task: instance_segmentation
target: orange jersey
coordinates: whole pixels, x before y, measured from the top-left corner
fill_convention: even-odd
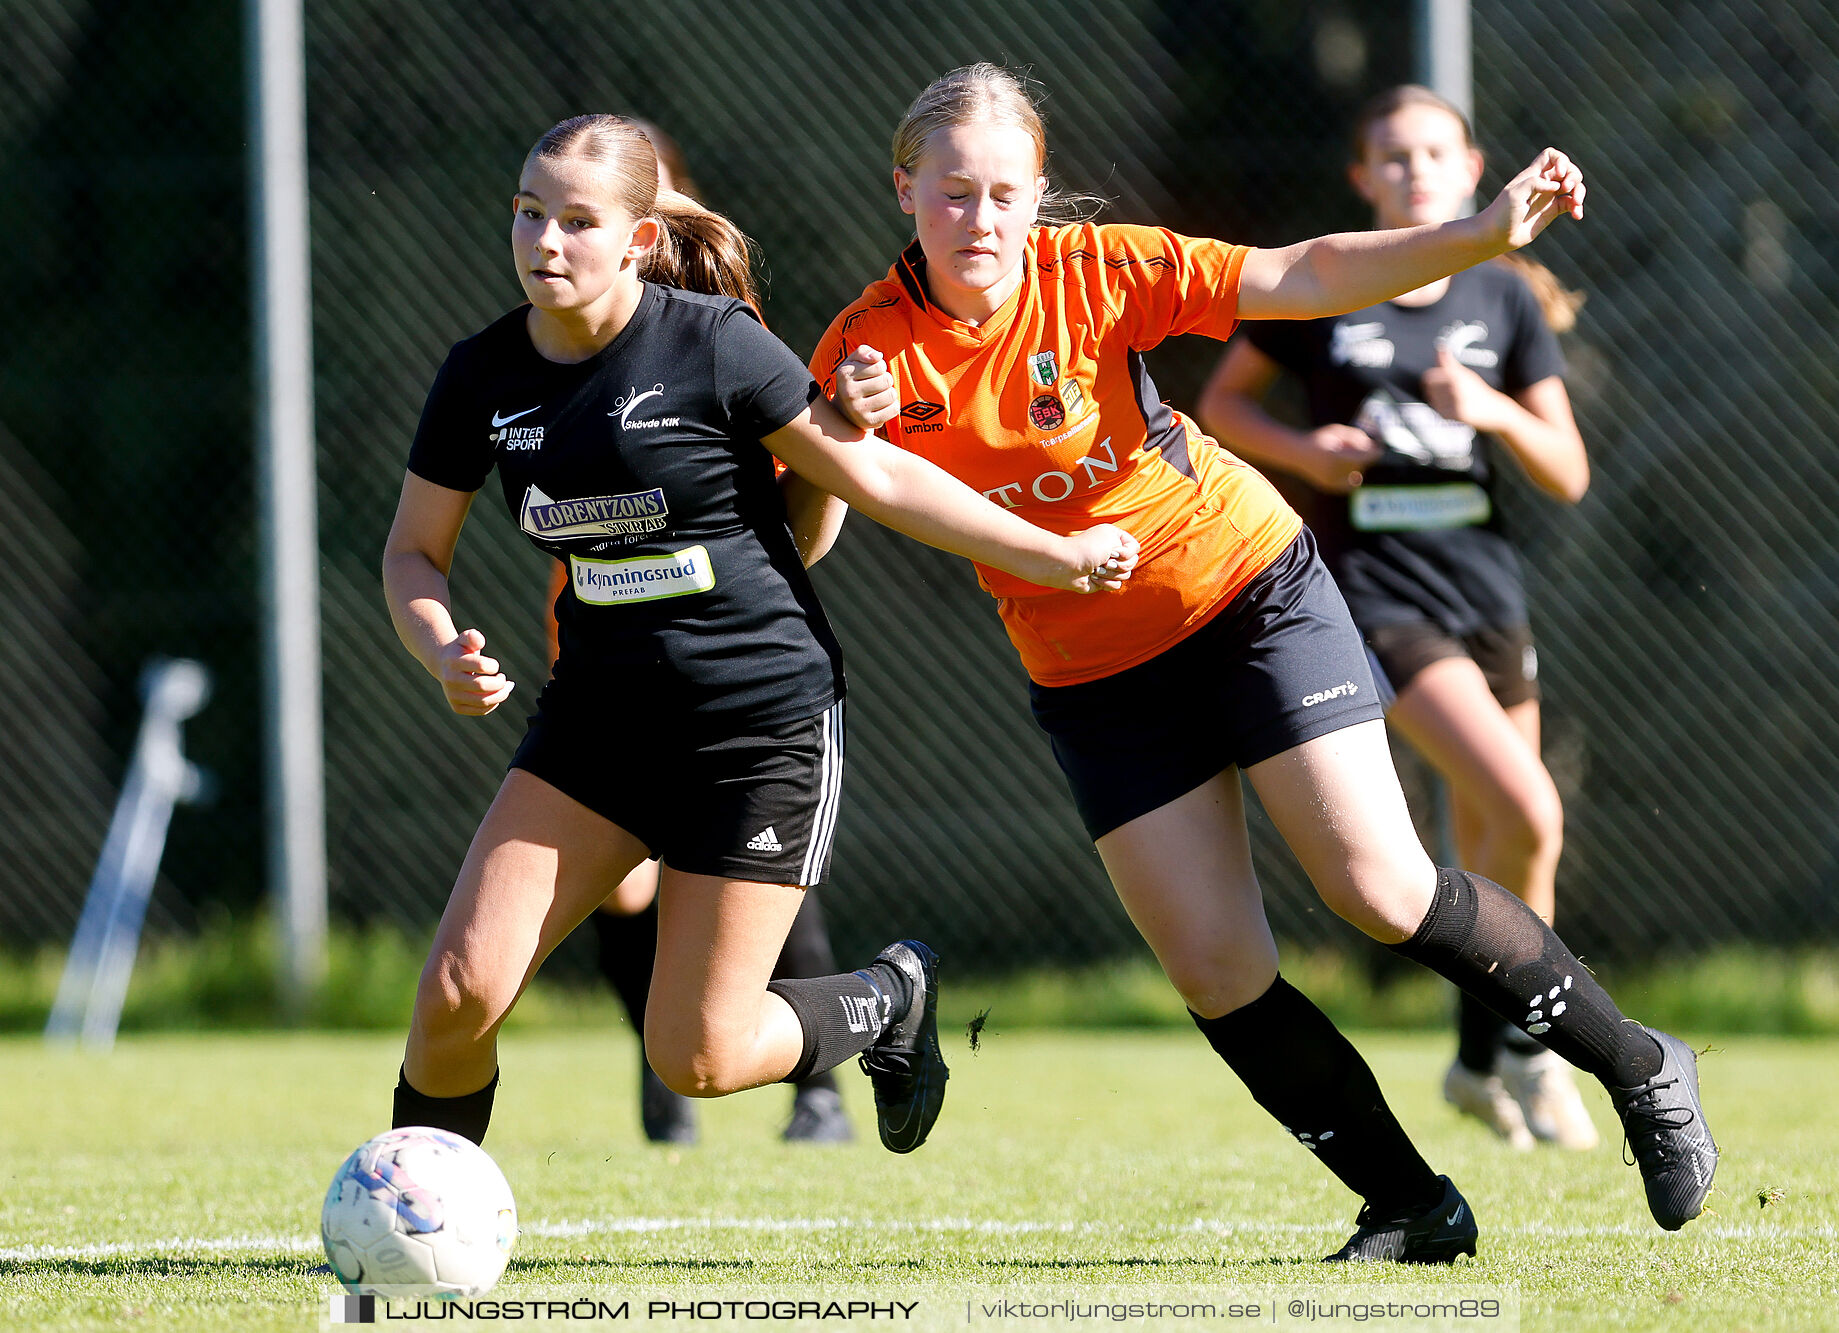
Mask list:
[[[924,255],[917,241],[829,327],[810,363],[826,394],[833,394],[836,369],[856,346],[872,346],[888,359],[902,407],[882,429],[890,441],[933,462],[990,498],[1044,528],[1065,534],[1110,521],[1130,531],[1142,545],[1139,565],[1121,593],[1085,595],[1039,587],[997,569],[976,565],[1033,680],[1063,686],[1103,677],[1147,660],[1199,628],[1295,539],[1302,522],[1261,475],[1209,439],[1159,399],[1140,354],[1173,334],[1198,333],[1224,340],[1235,328],[1239,275],[1246,248],[1146,227],[1088,225],[1036,229],[1027,246],[1022,283],[1003,308],[979,327],[960,322],[934,306],[926,295]]]

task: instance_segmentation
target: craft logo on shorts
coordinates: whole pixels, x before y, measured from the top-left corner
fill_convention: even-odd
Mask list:
[[[706,548],[699,545],[676,553],[611,561],[569,556],[572,587],[578,601],[588,605],[605,606],[662,599],[709,591],[715,586],[715,577]]]
[[[1029,415],[1034,425],[1041,430],[1054,430],[1064,424],[1067,418],[1066,410],[1058,396],[1051,394],[1044,394],[1033,399],[1029,406]]]
[[[1306,708],[1338,698],[1351,697],[1359,692],[1359,687],[1350,680],[1339,686],[1304,696],[1301,701],[1301,705]]]
[[[903,430],[916,433],[930,433],[944,430],[944,424],[931,420],[945,411],[944,405],[926,400],[917,400],[902,407],[899,415],[903,420]]]
[[[519,528],[533,537],[548,540],[594,537],[646,535],[663,530],[668,525],[668,507],[661,489],[620,495],[554,501],[533,484],[526,491],[519,515]]]
[[[1030,377],[1038,385],[1051,388],[1059,378],[1056,354],[1052,349],[1036,353],[1029,358]]]

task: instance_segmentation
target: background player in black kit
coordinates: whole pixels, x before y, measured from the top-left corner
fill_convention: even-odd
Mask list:
[[[641,1037],[656,957],[658,861],[648,859],[628,874],[589,918],[595,939],[595,963]],[[848,1142],[854,1135],[832,1070],[821,1070],[796,1083],[790,1116],[781,1136],[788,1141],[820,1143]],[[685,1144],[697,1141],[695,1102],[668,1089],[640,1051],[640,1125],[646,1138],[654,1142]],[[806,894],[773,971],[775,978],[811,977],[835,972],[837,965],[824,922],[820,895]],[[789,472],[783,482],[794,521],[794,535],[807,565],[820,558],[836,535],[834,515],[808,484]],[[679,145],[655,124],[634,119],[657,153],[659,188],[702,202]],[[569,568],[556,561],[544,605],[549,663],[553,668],[560,646],[554,607],[569,585]],[[721,293],[739,297],[759,309],[751,286]]]
[[[1300,477],[1315,492],[1302,506],[1362,633],[1398,695],[1387,720],[1446,777],[1459,863],[1507,887],[1550,923],[1564,820],[1558,792],[1540,757],[1539,691],[1525,594],[1516,553],[1503,532],[1492,496],[1502,448],[1544,493],[1571,503],[1583,496],[1590,473],[1562,377],[1564,365],[1552,330],[1571,327],[1576,303],[1545,270],[1517,256],[1469,270],[1377,306],[1327,320],[1244,324],[1204,393],[1199,416],[1220,440],[1247,459]],[[1356,119],[1350,177],[1383,229],[1447,221],[1466,213],[1483,167],[1461,111],[1428,89],[1406,85],[1378,95]],[[1542,1140],[1581,1150],[1599,1138],[1565,1062],[1471,997],[1461,995],[1458,1054],[1445,1079],[1444,1097],[1520,1149]],[[1282,370],[1301,377],[1313,430],[1293,431],[1266,414],[1260,400]],[[1530,273],[1542,290],[1538,299],[1522,278]]]
[[[421,975],[392,1123],[432,1125],[482,1140],[497,1084],[496,1032],[543,958],[648,854],[661,856],[657,966],[644,1026],[648,1059],[665,1083],[684,1096],[713,1096],[807,1075],[861,1052],[875,1090],[881,1140],[895,1152],[919,1147],[937,1115],[947,1078],[936,1037],[935,959],[922,943],[900,941],[855,974],[771,982],[772,967],[806,888],[824,878],[841,788],[843,679],[837,645],[803,568],[774,471],[774,455],[817,488],[904,532],[1047,586],[1086,592],[1119,587],[1135,561],[1135,539],[1109,525],[1062,537],[1019,520],[931,466],[855,429],[822,398],[801,360],[765,331],[743,300],[678,290],[735,291],[747,272],[747,242],[727,220],[658,187],[653,145],[628,120],[589,115],[558,124],[531,149],[514,199],[513,256],[528,302],[452,350],[425,405],[384,558],[384,588],[399,636],[462,715],[487,714],[513,692],[477,630],[455,627],[446,576],[468,508],[495,466],[513,518],[540,548],[569,564],[571,586],[558,607],[561,653],[509,772],[466,857]]]

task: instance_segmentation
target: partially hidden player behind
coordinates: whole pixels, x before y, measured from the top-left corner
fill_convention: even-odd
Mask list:
[[[513,693],[479,630],[456,626],[447,576],[467,511],[495,467],[513,520],[541,550],[569,564],[556,668],[463,863],[421,976],[394,1106],[394,1125],[431,1125],[483,1140],[497,1087],[497,1030],[544,957],[650,854],[661,858],[656,972],[644,1023],[647,1058],[673,1092],[702,1098],[805,1077],[858,1053],[873,1085],[882,1143],[902,1153],[923,1143],[941,1107],[947,1074],[936,1036],[936,957],[921,942],[900,941],[853,974],[772,981],[773,966],[808,887],[824,879],[841,794],[843,678],[838,648],[797,552],[773,462],[896,529],[1051,587],[1117,590],[1135,562],[1135,539],[1106,524],[1074,536],[1049,533],[990,503],[933,466],[853,428],[820,394],[803,364],[761,325],[746,301],[683,288],[732,289],[744,279],[748,242],[727,220],[657,186],[654,148],[630,121],[596,114],[557,124],[528,153],[513,201],[512,253],[527,302],[454,348],[438,374],[417,431],[382,570],[398,635],[462,716],[486,715]]]
[[[595,938],[596,966],[625,1009],[635,1032],[642,1034],[656,954],[658,861],[642,861],[589,917]],[[796,1084],[790,1117],[781,1135],[789,1142],[844,1143],[854,1137],[833,1070],[821,1070]],[[649,1141],[682,1145],[697,1141],[695,1102],[668,1089],[647,1061],[640,1043],[640,1127]],[[838,970],[823,919],[820,894],[806,894],[773,970],[775,979],[821,976]],[[797,545],[808,566],[826,552],[836,529],[824,530],[832,509],[801,479],[789,473],[782,479]],[[677,141],[653,124],[636,118],[632,122],[648,137],[657,156],[659,188],[702,202]],[[567,564],[559,560],[551,563],[551,578],[544,607],[549,661],[553,669],[560,647],[555,607],[570,585]],[[758,305],[750,286],[721,292]],[[777,841],[775,828],[761,830],[762,843]]]
[[[1364,1200],[1354,1234],[1331,1259],[1445,1261],[1476,1249],[1477,1225],[1463,1197],[1416,1152],[1358,1052],[1314,1005],[1283,980],[1250,858],[1240,783],[1241,769],[1328,906],[1369,934],[1446,977],[1605,1083],[1624,1121],[1657,1222],[1672,1230],[1700,1214],[1717,1158],[1698,1100],[1695,1058],[1685,1043],[1630,1021],[1545,923],[1514,895],[1479,875],[1434,866],[1418,841],[1396,779],[1363,643],[1306,529],[1267,481],[1158,401],[1141,354],[1174,333],[1228,337],[1238,318],[1315,318],[1371,305],[1527,243],[1559,215],[1583,216],[1583,178],[1564,155],[1548,148],[1477,217],[1416,228],[1327,236],[1280,249],[1254,249],[1137,226],[1036,225],[1053,213],[1041,120],[1016,76],[989,64],[955,70],[922,92],[894,133],[894,187],[918,237],[827,331],[812,364],[852,414],[1021,516],[1067,532],[1107,519],[1125,522],[1141,540],[1140,565],[1121,595],[1080,601],[985,565],[979,572],[1032,679],[1031,701],[1119,896],[1212,1046],[1281,1125]]]
[[[1576,301],[1546,270],[1516,254],[1337,318],[1243,324],[1201,397],[1202,425],[1246,460],[1293,475],[1313,488],[1308,523],[1361,631],[1396,695],[1387,719],[1446,778],[1455,846],[1463,867],[1504,885],[1550,924],[1564,827],[1561,797],[1540,756],[1540,692],[1520,564],[1495,507],[1494,490],[1503,451],[1542,492],[1575,503],[1589,484],[1589,466],[1562,377],[1564,366],[1554,333],[1574,324]],[[1356,118],[1350,179],[1383,230],[1446,222],[1467,214],[1484,165],[1463,114],[1426,87],[1401,86],[1377,95]],[[1595,1147],[1599,1138],[1565,1062],[1466,993],[1458,999],[1458,1053],[1444,1080],[1445,1098],[1522,1150],[1541,1140],[1580,1150]],[[1310,429],[1291,429],[1264,410],[1263,396],[1285,370],[1299,377],[1307,395]],[[1522,277],[1531,267],[1543,298]]]

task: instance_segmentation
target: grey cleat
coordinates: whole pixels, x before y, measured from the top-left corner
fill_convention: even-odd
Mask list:
[[[1609,1088],[1612,1101],[1623,1123],[1627,1146],[1643,1176],[1649,1208],[1658,1225],[1674,1232],[1701,1214],[1712,1184],[1719,1153],[1706,1122],[1699,1093],[1695,1054],[1683,1041],[1667,1033],[1644,1027],[1662,1050],[1662,1068],[1637,1088]]]

